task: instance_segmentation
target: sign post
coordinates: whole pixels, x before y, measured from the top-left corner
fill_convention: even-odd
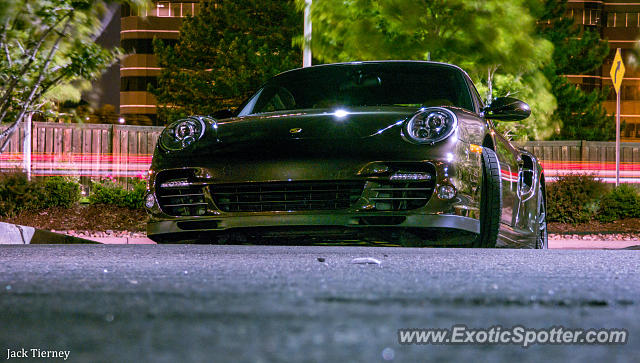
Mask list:
[[[621,52],[620,48],[618,48],[610,71],[610,75],[617,95],[616,100],[616,170],[616,186],[619,186],[620,165],[620,94],[620,88],[624,75],[625,71],[625,67],[621,57]]]

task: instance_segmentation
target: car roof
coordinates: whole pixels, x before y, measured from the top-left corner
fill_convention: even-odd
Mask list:
[[[301,68],[297,68],[286,71],[276,75],[274,78],[296,72],[312,72],[319,69],[335,67],[355,66],[362,65],[389,65],[391,68],[395,65],[401,66],[414,65],[432,65],[452,68],[460,71],[468,77],[468,74],[461,68],[455,65],[447,63],[430,61],[410,60],[378,60],[374,61],[358,61],[334,63],[322,64]]]

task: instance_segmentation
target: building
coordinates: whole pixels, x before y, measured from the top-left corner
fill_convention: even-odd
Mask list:
[[[150,9],[135,9],[124,3],[121,8],[121,25],[120,38],[121,46],[127,54],[122,60],[120,66],[120,114],[127,124],[148,125],[158,125],[155,97],[148,90],[149,85],[155,86],[160,70],[153,52],[152,42],[154,38],[162,39],[167,43],[176,43],[183,18],[197,13],[200,5],[197,1],[183,1],[179,2],[163,1],[155,1]]]
[[[637,61],[633,55],[633,49],[638,50],[638,38],[640,34],[640,2],[628,2],[616,0],[610,1],[596,1],[568,0],[568,13],[576,22],[599,33],[602,38],[609,42],[610,52],[602,67],[589,75],[566,75],[572,82],[578,84],[586,91],[606,87],[611,87],[605,106],[609,114],[614,115],[616,111],[616,95],[612,88],[612,83],[610,76],[610,71],[617,48],[621,48],[622,59],[627,67],[621,87],[621,121],[625,126],[621,133],[622,141],[640,141],[640,70],[634,65]]]

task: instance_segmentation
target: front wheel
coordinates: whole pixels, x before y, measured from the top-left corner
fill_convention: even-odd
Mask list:
[[[536,220],[538,228],[535,249],[548,249],[548,235],[546,219],[546,212],[545,197],[544,190],[542,186],[542,180],[539,184],[538,197],[538,212]]]
[[[479,247],[488,248],[495,247],[497,240],[502,210],[502,187],[498,157],[494,151],[484,146],[482,153],[482,178],[480,208],[480,234],[473,244],[473,247]]]

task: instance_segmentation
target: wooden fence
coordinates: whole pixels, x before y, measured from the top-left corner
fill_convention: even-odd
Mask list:
[[[34,122],[31,133],[32,139],[32,176],[55,175],[68,175],[81,177],[82,184],[88,185],[90,179],[144,177],[149,166],[157,138],[162,131],[162,127],[135,126],[103,124],[71,124]],[[0,156],[0,170],[23,169],[23,147],[24,129],[22,125],[14,134],[8,148]]]
[[[149,166],[157,138],[163,127],[137,126],[102,124],[69,124],[34,122],[32,130],[32,175],[40,176],[49,175],[69,175],[81,177],[82,184],[89,185],[89,180],[109,177],[118,178],[145,177]],[[535,141],[518,145],[533,153],[541,160],[547,175],[551,177],[571,173],[588,173],[607,179],[615,178],[615,142],[567,141]],[[627,181],[640,182],[640,143],[621,143],[621,175]],[[21,126],[14,135],[8,148],[0,157],[0,170],[23,169],[23,139],[24,131]]]
[[[560,161],[567,162],[571,161],[592,162],[615,162],[615,142],[583,141],[529,141],[518,145],[535,154],[539,159],[547,161]],[[621,151],[620,162],[640,162],[640,143],[636,142],[623,142],[621,145]]]

